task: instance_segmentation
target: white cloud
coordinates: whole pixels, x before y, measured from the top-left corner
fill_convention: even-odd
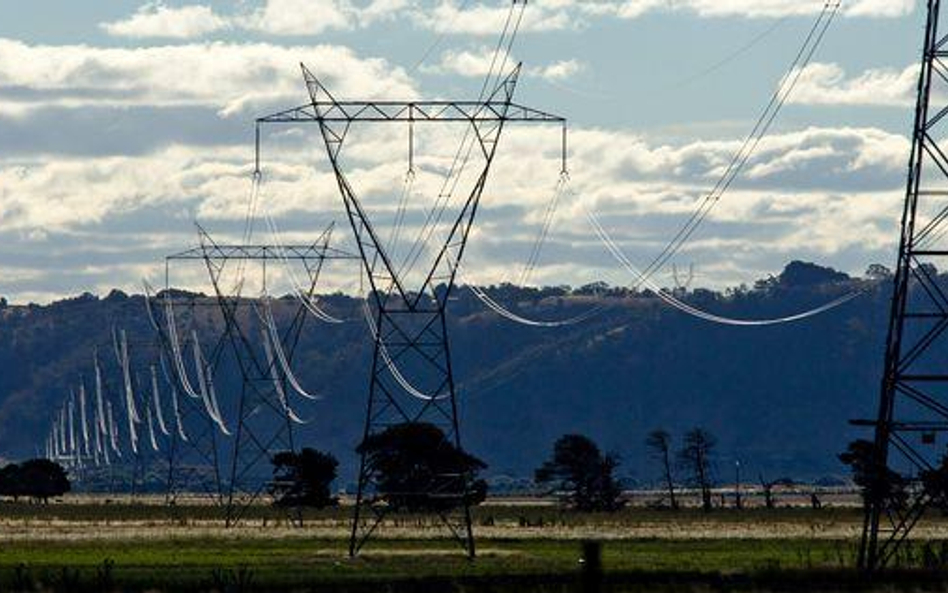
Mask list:
[[[370,4],[359,11],[359,20],[364,25],[368,25],[380,21],[391,20],[397,18],[405,10],[411,7],[411,0],[373,0]]]
[[[143,5],[130,17],[101,25],[109,34],[127,37],[161,37],[194,38],[229,28],[239,29],[277,36],[315,36],[330,30],[349,30],[366,27],[381,21],[403,18],[419,27],[440,33],[491,36],[499,33],[511,12],[509,4],[502,2],[483,2],[462,4],[454,0],[368,0],[358,3],[348,0],[265,0],[254,8],[223,15],[206,6],[197,4],[173,8],[156,1]],[[705,17],[775,18],[790,16],[815,16],[823,9],[824,1],[818,0],[533,0],[523,13],[518,29],[523,32],[543,32],[586,28],[597,18],[635,19],[650,13],[665,12],[689,14]],[[856,17],[902,17],[914,11],[915,0],[855,0],[843,6],[842,15]]]
[[[423,66],[422,70],[428,73],[439,74],[452,74],[467,77],[484,77],[491,71],[492,63],[492,51],[486,47],[478,50],[447,51],[442,54],[438,63],[434,65]]]
[[[801,252],[829,263],[841,253],[859,253],[861,267],[892,245],[907,147],[906,138],[869,128],[814,128],[767,137],[737,183],[722,200],[682,257],[698,259],[705,273],[720,268],[721,274],[702,277],[709,284],[732,280],[736,265],[775,269]],[[122,235],[126,221],[143,219],[167,234],[155,235],[153,253],[177,249],[193,215],[217,228],[237,228],[245,213],[249,189],[249,156],[244,146],[205,151],[197,147],[175,146],[144,156],[73,159],[39,159],[24,163],[0,162],[0,232],[18,232],[25,237],[38,230],[58,236],[96,227],[96,236]],[[543,260],[537,276],[549,282],[576,282],[575,278],[607,277],[612,265],[605,252],[596,246],[583,214],[588,207],[601,213],[613,232],[640,262],[652,255],[686,218],[740,144],[739,140],[700,140],[673,145],[629,132],[583,129],[571,133],[572,194],[563,197],[550,240],[555,257]],[[507,280],[525,258],[559,172],[558,131],[511,127],[505,134],[472,240],[472,265],[466,269],[467,278],[485,282]],[[267,140],[261,210],[273,213],[284,228],[313,229],[331,219],[344,220],[332,175],[304,129]],[[378,224],[376,231],[388,237],[406,163],[392,155],[404,155],[404,130],[393,128],[379,137],[356,130],[342,156],[353,186]],[[454,151],[454,142],[435,140],[419,127],[416,149],[417,181],[403,235],[408,241],[417,236],[423,211],[438,195],[438,181]],[[102,265],[144,266],[148,263],[117,248]],[[134,285],[134,279],[110,278],[110,282]],[[459,184],[458,197],[472,181],[467,177]],[[156,220],[156,209],[165,213],[166,220]],[[91,237],[73,239],[85,246]]]
[[[507,21],[509,15],[516,14],[519,9],[512,14],[508,4],[477,4],[463,8],[451,0],[440,0],[433,8],[416,2],[412,17],[415,23],[421,27],[440,33],[452,34],[489,35],[498,35]],[[573,20],[574,0],[538,0],[530,3],[523,12],[523,18],[519,25],[519,30],[527,32],[563,30],[577,27],[581,24]]]
[[[267,0],[265,5],[247,17],[235,17],[246,28],[273,35],[292,35],[296,36],[317,35],[329,30],[353,28],[358,17],[356,9],[346,0]]]
[[[836,1],[826,2],[822,0],[676,0],[659,3],[646,0],[628,0],[620,3],[631,8],[631,16],[638,16],[642,11],[636,11],[634,7],[643,5],[649,8],[662,7],[689,11],[705,17],[716,17],[733,16],[751,18],[819,15],[825,5]],[[843,15],[855,17],[901,17],[912,13],[917,0],[844,0],[840,10]]]
[[[893,69],[869,69],[853,77],[848,77],[844,69],[837,64],[816,63],[808,65],[800,75],[800,79],[790,99],[791,103],[815,105],[883,106],[904,107],[913,104],[919,71],[917,66],[910,66],[901,70]]]
[[[215,13],[211,7],[200,5],[193,5],[177,8],[169,7],[160,2],[153,2],[141,6],[136,13],[125,19],[99,25],[112,36],[139,38],[189,38],[198,37],[228,28],[229,24],[225,18]]]
[[[297,64],[303,60],[340,97],[363,95],[366,89],[376,89],[380,93],[409,97],[414,95],[414,89],[405,73],[380,59],[361,58],[348,48],[325,45],[290,47],[262,43],[248,44],[210,43],[138,48],[100,48],[83,45],[67,46],[29,45],[19,41],[0,39],[0,86],[19,87],[41,92],[18,104],[13,97],[5,99],[0,110],[12,115],[50,105],[77,107],[97,104],[113,107],[125,105],[177,106],[192,105],[212,107],[228,115],[249,106],[275,103],[290,104],[304,103],[305,94]]]
[[[845,13],[850,16],[886,17],[890,17],[894,18],[908,15],[913,12],[918,0],[858,0],[847,7]]]
[[[495,63],[494,54],[491,48],[484,47],[475,50],[447,51],[442,54],[437,64],[422,67],[422,71],[433,74],[448,74],[466,77],[483,78],[492,72],[496,74],[499,69],[509,70],[516,62],[516,58],[510,56],[504,65]],[[528,68],[525,74],[548,80],[563,80],[576,75],[585,68],[584,64],[574,59],[562,60],[546,65]]]
[[[196,38],[227,29],[236,29],[276,36],[315,36],[331,30],[348,30],[399,17],[411,6],[410,0],[374,0],[363,6],[358,6],[347,0],[267,0],[255,8],[227,14],[219,14],[210,7],[196,4],[176,8],[167,6],[161,2],[150,2],[141,6],[134,14],[124,19],[100,24],[102,29],[114,36],[138,38]]]
[[[546,80],[564,80],[576,75],[585,69],[585,65],[574,59],[568,60],[561,60],[535,70],[534,73]]]
[[[792,16],[801,17],[818,15],[826,3],[822,0],[553,0],[537,0],[530,3],[524,14],[521,31],[553,31],[585,28],[598,18],[636,19],[650,13],[665,12],[696,15],[702,17],[778,18]],[[439,0],[432,8],[421,2],[415,3],[413,20],[420,26],[442,33],[480,35],[496,35],[501,29],[509,11],[509,7],[490,3],[480,3],[463,9],[453,0]],[[840,12],[846,17],[899,17],[911,14],[915,7],[915,0],[856,0],[844,4]]]

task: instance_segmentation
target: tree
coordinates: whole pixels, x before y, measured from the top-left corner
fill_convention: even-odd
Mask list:
[[[875,500],[885,501],[890,508],[903,508],[907,500],[907,480],[900,474],[876,461],[874,444],[870,441],[862,439],[853,440],[848,446],[847,450],[839,455],[840,461],[851,468],[853,476],[853,481],[860,489],[864,502],[868,503]]]
[[[828,267],[820,266],[812,263],[795,260],[787,265],[779,277],[781,285],[785,287],[800,287],[842,282],[850,280],[848,275]]]
[[[66,472],[62,466],[55,462],[45,459],[33,459],[20,464],[17,479],[21,494],[43,502],[45,505],[50,498],[61,496],[71,490],[71,485]]]
[[[368,436],[357,448],[357,452],[365,456],[366,470],[371,480],[376,484],[379,496],[396,511],[419,512],[443,512],[465,505],[476,505],[486,500],[487,482],[477,478],[478,473],[487,467],[483,461],[465,452],[449,441],[442,430],[433,424],[416,422],[393,425],[380,433]]]
[[[941,460],[937,466],[920,473],[920,477],[924,491],[931,499],[931,504],[943,511],[948,510],[948,454],[942,456]]]
[[[310,448],[303,448],[299,453],[288,451],[278,453],[272,458],[273,470],[273,478],[270,489],[275,505],[287,507],[308,507],[323,508],[337,504],[339,500],[331,495],[331,485],[337,476],[338,461],[332,455],[320,452]]]
[[[702,507],[705,512],[710,512],[712,508],[711,492],[714,448],[717,442],[713,435],[701,428],[695,428],[685,434],[683,447],[678,454],[679,462],[683,468],[691,474],[690,481],[694,487],[700,488],[702,500]]]
[[[775,505],[774,495],[773,491],[776,486],[792,486],[793,482],[792,479],[785,477],[770,481],[765,480],[762,474],[759,474],[759,479],[765,500],[765,508],[769,509],[773,509]]]
[[[0,496],[5,497],[11,497],[16,501],[22,494],[22,488],[20,482],[20,467],[16,464],[11,463],[0,469]]]
[[[564,492],[567,504],[580,511],[609,512],[622,508],[621,487],[613,475],[619,464],[618,457],[611,454],[603,455],[595,443],[584,435],[568,434],[555,441],[553,457],[535,471],[535,481],[540,484],[551,484],[555,491]]]
[[[865,275],[869,280],[890,280],[893,276],[892,271],[884,265],[876,263],[868,265]]]
[[[679,508],[675,492],[671,460],[671,437],[667,431],[659,429],[651,432],[646,439],[646,445],[650,450],[653,458],[661,463],[671,508],[676,511]]]

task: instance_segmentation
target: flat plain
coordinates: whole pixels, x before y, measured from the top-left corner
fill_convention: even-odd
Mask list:
[[[194,500],[170,507],[157,500],[75,497],[49,505],[6,503],[0,505],[0,587],[5,590],[249,591],[253,590],[382,591],[585,591],[582,542],[592,540],[602,543],[602,591],[805,590],[945,590],[948,577],[943,577],[948,551],[948,520],[938,517],[921,525],[914,544],[897,559],[897,571],[869,584],[853,569],[862,519],[859,509],[848,504],[816,510],[798,507],[668,511],[635,506],[610,514],[585,514],[566,511],[544,501],[493,501],[475,510],[474,521],[478,547],[476,560],[467,559],[442,525],[425,517],[398,517],[385,521],[374,538],[354,560],[348,557],[349,508],[304,512],[302,527],[295,525],[284,511],[261,505],[251,507],[237,527],[225,527],[220,508]]]

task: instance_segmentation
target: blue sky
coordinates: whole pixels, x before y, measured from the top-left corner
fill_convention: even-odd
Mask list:
[[[0,274],[0,293],[15,302],[44,301],[84,291],[139,290],[142,277],[161,282],[163,256],[193,243],[195,218],[223,240],[238,238],[249,195],[254,117],[306,101],[297,65],[302,60],[341,98],[475,98],[509,3],[502,0],[261,0],[237,2],[1,1],[0,30]],[[578,284],[602,278],[616,285],[630,281],[595,238],[582,213],[593,209],[633,260],[644,267],[686,218],[750,129],[824,4],[803,0],[537,0],[529,4],[513,55],[525,65],[516,101],[567,116],[571,130],[571,191],[561,198],[532,283]],[[893,262],[924,9],[914,0],[848,0],[771,132],[728,194],[673,262],[696,267],[696,284],[720,286],[752,281],[796,258],[812,259],[858,274],[871,262]],[[517,129],[505,134],[462,277],[477,282],[516,281],[543,221],[557,178],[556,130]],[[271,214],[290,241],[311,240],[329,221],[346,222],[314,129],[268,131],[264,152],[264,179],[258,212]],[[404,130],[389,128],[355,133],[347,158],[355,186],[384,227],[396,211],[405,167]],[[417,195],[412,194],[404,236],[412,237],[437,191],[438,172],[456,147],[459,130],[420,137]],[[353,290],[354,271],[340,268],[327,276],[327,289]],[[174,281],[200,287],[201,270],[182,270]],[[257,224],[257,240],[271,240],[266,225]],[[657,279],[671,283],[666,270]]]

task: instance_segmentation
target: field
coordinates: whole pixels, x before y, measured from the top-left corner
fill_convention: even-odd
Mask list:
[[[0,590],[133,590],[182,591],[207,590],[427,591],[582,591],[582,540],[602,541],[603,591],[826,590],[945,590],[948,579],[939,572],[948,556],[940,541],[948,538],[948,520],[929,521],[918,533],[925,540],[900,557],[901,570],[873,589],[852,570],[861,517],[853,507],[719,510],[707,515],[696,510],[673,512],[634,507],[615,514],[588,515],[563,512],[554,506],[522,503],[488,504],[475,512],[478,557],[470,562],[436,524],[412,517],[386,524],[374,541],[354,561],[347,558],[348,508],[306,514],[302,528],[292,526],[283,513],[267,507],[254,507],[240,526],[225,530],[218,510],[208,505],[180,505],[171,509],[157,503],[74,499],[47,506],[7,503],[0,506]]]

